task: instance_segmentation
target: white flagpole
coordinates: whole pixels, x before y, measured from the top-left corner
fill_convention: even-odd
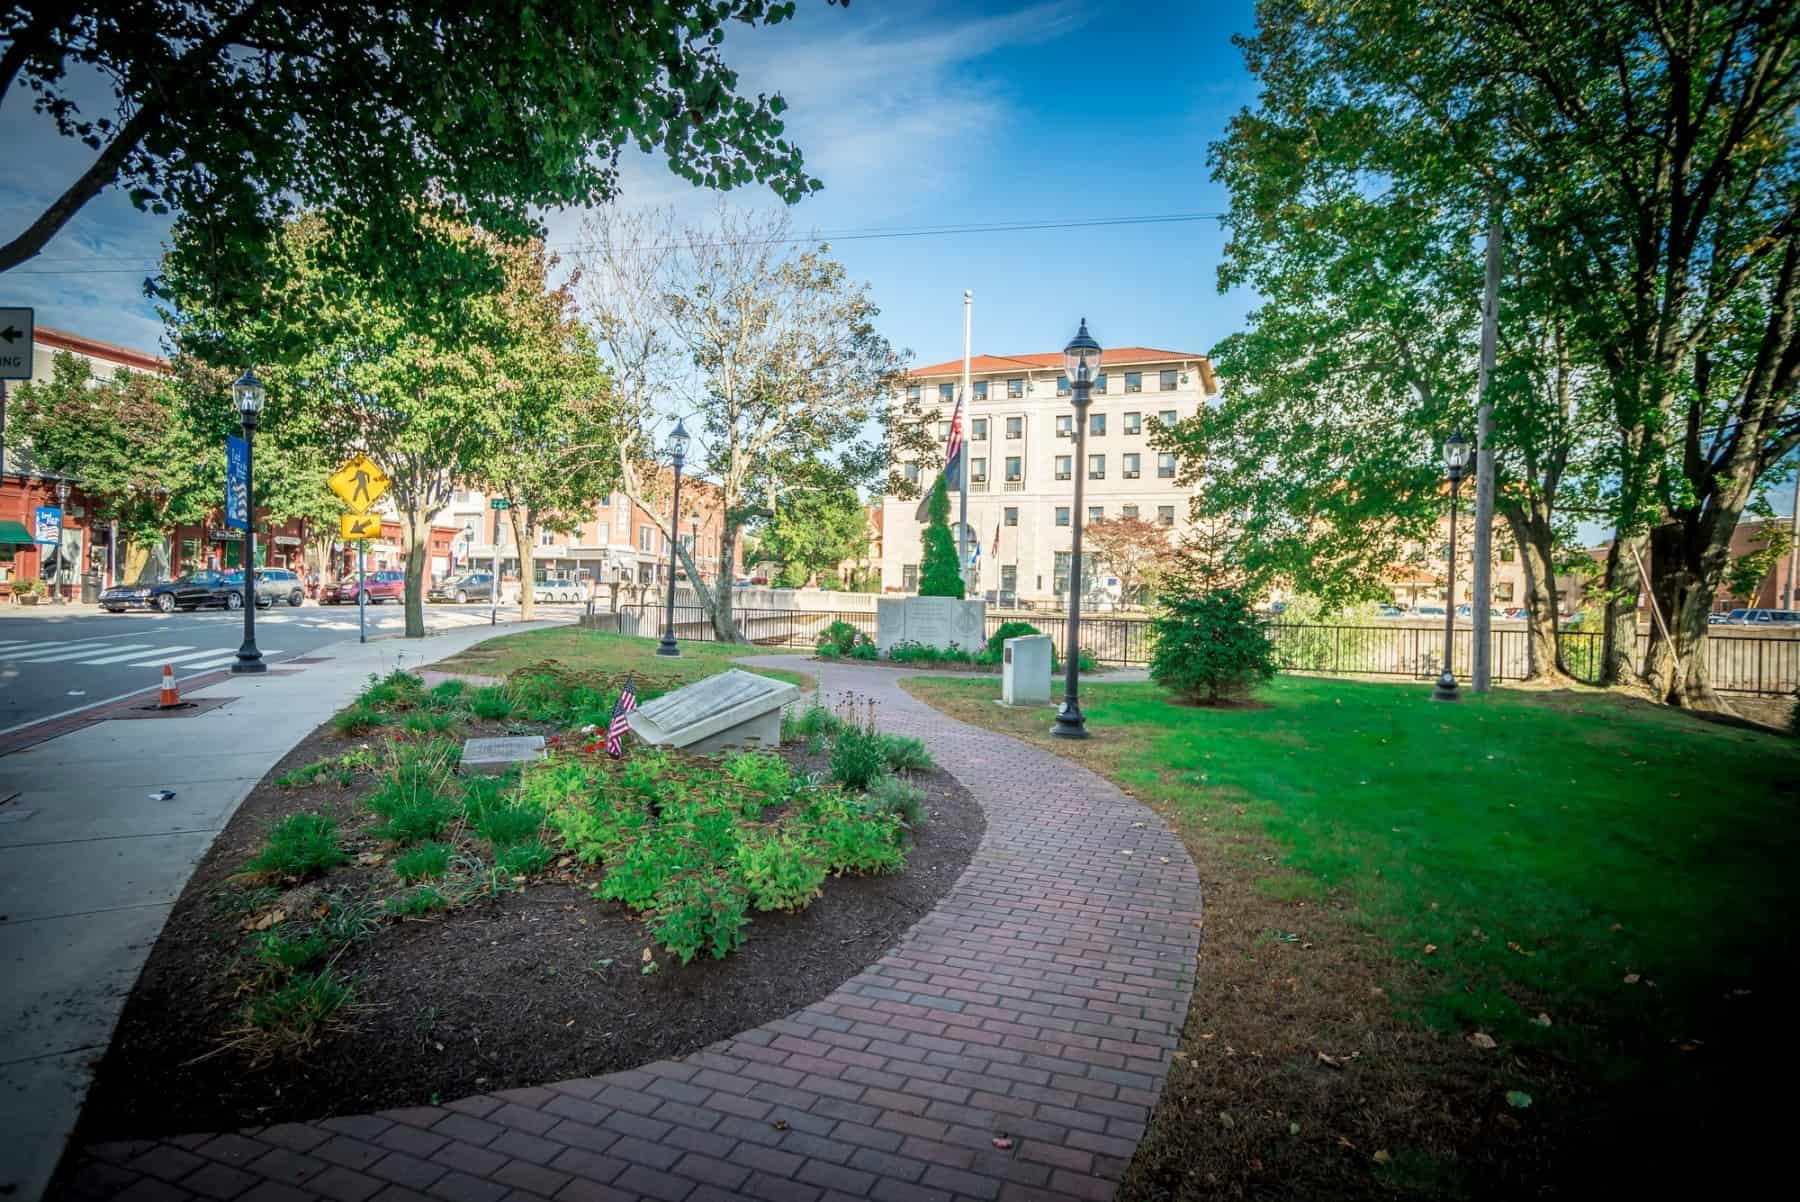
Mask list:
[[[979,582],[979,575],[971,582],[968,546],[968,499],[970,476],[969,468],[971,423],[968,411],[971,395],[971,320],[972,290],[965,289],[964,297],[965,319],[963,364],[960,402],[964,427],[960,456],[960,490],[958,547],[966,593],[974,592]]]

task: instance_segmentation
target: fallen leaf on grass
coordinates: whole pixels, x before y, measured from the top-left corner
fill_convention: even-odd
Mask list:
[[[243,925],[245,930],[260,931],[267,930],[284,921],[287,916],[284,909],[276,907],[262,913],[247,920]]]
[[[1336,1056],[1319,1050],[1316,1054],[1318,1061],[1332,1068],[1341,1070],[1361,1054],[1355,1052],[1342,1056]]]
[[[377,852],[364,852],[355,857],[357,866],[369,867],[378,866],[384,862],[386,856]]]
[[[1497,1048],[1497,1042],[1485,1032],[1477,1031],[1468,1036],[1468,1041],[1478,1049],[1489,1050]]]
[[[1356,1145],[1346,1137],[1340,1135],[1336,1137],[1338,1145],[1343,1148],[1351,1150],[1356,1150]]]
[[[1624,983],[1630,985],[1638,983],[1641,979],[1639,973],[1627,973],[1622,979]]]
[[[1384,1165],[1390,1163],[1392,1158],[1390,1154],[1387,1150],[1383,1149],[1375,1152],[1372,1158],[1375,1163]]]
[[[1430,943],[1426,943],[1423,948],[1424,955],[1433,955],[1438,950],[1437,945]]]

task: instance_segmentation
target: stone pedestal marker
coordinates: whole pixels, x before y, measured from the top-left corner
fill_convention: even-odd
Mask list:
[[[780,746],[781,707],[800,696],[798,686],[734,668],[668,693],[632,711],[629,720],[632,731],[645,742],[705,754],[727,747]]]
[[[471,738],[465,740],[460,763],[463,771],[470,774],[500,774],[515,765],[522,765],[542,760],[545,755],[545,741],[543,736],[524,736]]]
[[[1052,641],[1049,635],[1032,635],[1007,639],[1004,643],[1002,702],[1007,705],[1041,706],[1049,703],[1052,666]]]

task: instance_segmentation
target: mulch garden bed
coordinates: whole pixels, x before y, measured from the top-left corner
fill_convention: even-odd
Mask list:
[[[653,942],[642,920],[622,905],[589,895],[602,873],[567,865],[525,889],[422,919],[390,920],[370,942],[346,953],[339,965],[355,985],[356,1007],[349,1020],[304,1054],[260,1063],[232,1042],[244,1002],[241,984],[248,915],[230,903],[241,891],[229,883],[277,820],[302,810],[335,813],[353,861],[323,880],[291,890],[280,904],[298,911],[318,905],[320,888],[395,889],[388,865],[357,862],[387,849],[358,800],[370,781],[343,789],[327,779],[298,789],[275,786],[281,774],[374,740],[337,736],[327,725],[314,732],[261,781],[205,856],[175,907],[127,1004],[110,1048],[99,1064],[77,1137],[86,1141],[225,1129],[454,1100],[467,1095],[605,1073],[687,1053],[810,1004],[878,958],[954,885],[986,828],[980,807],[967,790],[941,769],[914,775],[931,815],[911,840],[906,869],[895,876],[835,877],[809,907],[797,913],[754,913],[744,946],[721,960],[702,955],[686,967],[658,952],[659,971],[645,975],[640,959]],[[516,733],[530,724],[473,722],[458,729],[468,735]],[[819,770],[825,762],[796,746],[783,751],[797,769]]]

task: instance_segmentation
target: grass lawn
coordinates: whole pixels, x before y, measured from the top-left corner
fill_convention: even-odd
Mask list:
[[[1189,1026],[1169,1092],[1134,1163],[1125,1196],[1555,1196],[1586,1182],[1741,1172],[1720,1150],[1771,1122],[1751,1092],[1782,1035],[1792,963],[1800,749],[1780,736],[1731,728],[1602,694],[1505,691],[1444,706],[1425,688],[1283,676],[1259,693],[1258,706],[1217,710],[1175,705],[1154,684],[1094,684],[1082,697],[1095,738],[1076,745],[1046,737],[1050,713],[1001,711],[992,681],[913,679],[905,687],[956,716],[1045,744],[1108,776],[1165,815],[1195,858],[1206,894],[1206,939]]]
[[[572,669],[618,674],[632,670],[655,678],[667,690],[729,669],[739,657],[768,653],[764,647],[713,643],[681,642],[679,657],[664,658],[654,654],[659,640],[586,630],[567,626],[502,636],[470,648],[460,654],[430,666],[432,670],[503,676],[522,667],[552,659]],[[754,672],[807,687],[811,677],[783,670],[745,667]]]

